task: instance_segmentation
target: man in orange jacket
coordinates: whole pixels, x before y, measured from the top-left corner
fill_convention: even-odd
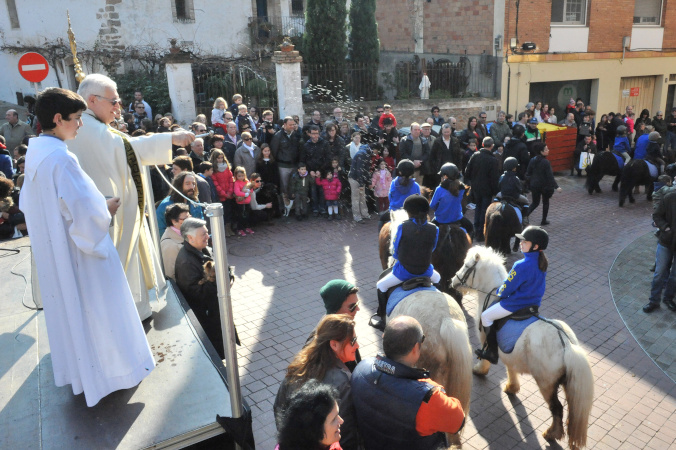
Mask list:
[[[351,384],[353,401],[357,417],[357,422],[367,450],[376,449],[434,450],[447,448],[444,432],[458,433],[464,425],[465,417],[460,401],[446,395],[443,387],[429,378],[429,372],[415,367],[424,341],[422,327],[416,319],[406,316],[400,316],[388,322],[383,337],[383,347],[385,354],[363,360],[357,366],[352,375]]]

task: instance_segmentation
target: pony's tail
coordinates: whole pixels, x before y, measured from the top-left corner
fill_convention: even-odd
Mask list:
[[[448,395],[457,398],[462,405],[466,417],[469,417],[470,403],[470,399],[472,388],[472,353],[468,336],[467,324],[459,320],[455,320],[450,318],[446,318],[442,322],[440,329],[440,336],[447,350],[448,358],[447,363],[450,367],[449,374],[449,385],[445,387]]]
[[[589,415],[591,410],[594,396],[594,381],[592,371],[584,351],[581,347],[571,342],[565,349],[564,360],[566,367],[566,381],[564,387],[568,405],[568,419],[567,424],[568,428],[569,448],[574,449],[579,449],[586,446]]]
[[[485,230],[484,234],[485,240],[485,246],[495,249],[497,251],[501,251],[501,241],[505,226],[503,215],[498,212],[491,211],[490,219],[487,214],[485,222]],[[479,232],[479,230],[475,230],[475,234]]]

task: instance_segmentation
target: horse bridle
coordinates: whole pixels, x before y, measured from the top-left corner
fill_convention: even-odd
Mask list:
[[[475,259],[472,265],[468,267],[466,262],[462,267],[465,271],[462,277],[458,277],[457,271],[451,280],[451,285],[456,279],[459,281],[459,285],[469,287],[467,284],[467,280],[469,279],[470,275],[472,275],[472,283],[474,282],[474,278],[476,271],[476,267],[478,263],[478,259]]]

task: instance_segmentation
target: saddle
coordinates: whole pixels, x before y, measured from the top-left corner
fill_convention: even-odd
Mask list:
[[[510,315],[500,319],[494,321],[494,325],[498,331],[510,320],[519,321],[523,321],[539,315],[539,306],[533,305],[518,310]]]
[[[496,327],[496,335],[498,346],[502,352],[508,354],[512,352],[518,340],[527,327],[540,319],[537,306],[531,306],[521,309],[506,317],[495,321],[493,325]]]
[[[418,277],[415,279],[409,280],[388,290],[387,294],[388,296],[386,307],[386,315],[389,316],[397,305],[400,302],[413,293],[424,290],[437,291],[437,287],[434,287],[429,277]],[[415,282],[408,283],[414,280],[419,280]]]

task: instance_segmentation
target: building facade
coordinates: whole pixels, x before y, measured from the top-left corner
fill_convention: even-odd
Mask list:
[[[66,3],[47,0],[2,0],[0,19],[0,63],[5,70],[0,89],[0,99],[16,103],[21,95],[34,94],[36,89],[53,85],[75,90],[76,85],[68,41],[66,9],[69,10],[72,26],[85,73],[106,72],[101,60],[88,58],[86,54],[111,55],[122,52],[130,58],[123,57],[115,71],[124,71],[134,57],[134,50],[142,58],[144,54],[160,57],[168,53],[173,39],[181,49],[200,55],[218,55],[224,57],[237,57],[251,52],[251,36],[249,24],[257,2],[228,0],[171,0],[160,2],[125,0],[70,0]],[[27,51],[38,51],[50,61],[50,71],[46,80],[37,85],[25,81],[18,73],[18,59]]]
[[[619,111],[624,112],[627,106],[632,106],[637,115],[644,109],[648,109],[653,117],[658,110],[669,111],[674,104],[674,92],[676,88],[676,0],[553,0],[546,2],[535,0],[507,0],[505,11],[505,39],[501,97],[503,108],[514,114],[524,110],[528,101],[541,101],[557,108],[557,117],[562,120],[562,113],[570,98],[580,98],[600,114]]]

